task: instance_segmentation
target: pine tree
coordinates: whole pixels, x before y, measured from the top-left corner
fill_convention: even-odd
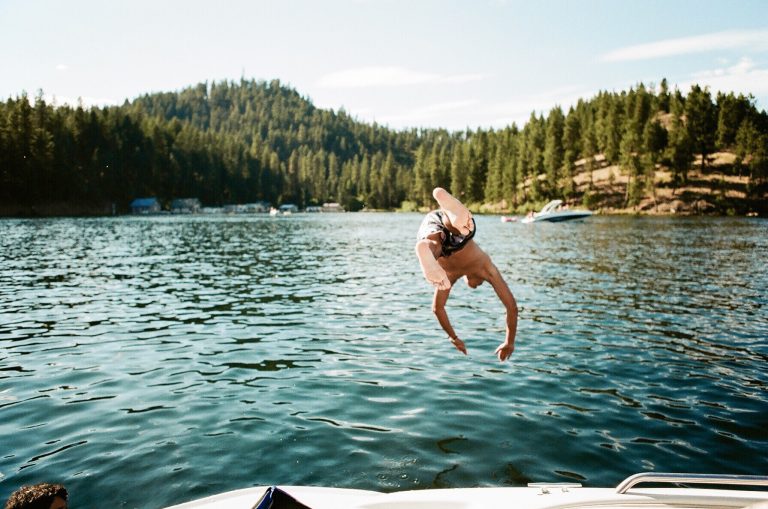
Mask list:
[[[546,174],[548,191],[552,194],[555,194],[561,174],[564,157],[563,140],[563,136],[565,124],[565,120],[561,109],[557,107],[551,110],[547,119],[546,126],[546,133],[544,153],[544,166]]]
[[[414,178],[413,193],[411,199],[421,206],[425,206],[431,202],[431,192],[433,188],[430,179],[430,172],[428,166],[427,146],[421,144],[417,151],[413,170]]]
[[[732,92],[727,94],[722,93],[718,93],[717,98],[717,116],[716,147],[725,150],[734,146],[736,138],[736,134],[743,120],[754,108],[750,99],[746,98],[740,94],[737,98]]]
[[[580,155],[584,158],[584,171],[589,172],[589,189],[592,189],[594,182],[595,156],[598,152],[597,128],[597,124],[594,119],[595,114],[591,104],[585,104],[580,101],[577,108],[580,116],[581,134],[581,141],[580,139],[581,151]]]
[[[571,108],[566,118],[563,133],[563,143],[564,163],[572,167],[575,162],[578,158],[582,151],[582,144],[581,140],[582,136],[580,119],[576,112]]]
[[[652,197],[656,207],[656,185],[655,180],[656,166],[667,147],[668,141],[668,134],[665,128],[661,125],[659,121],[656,120],[646,123],[643,133],[642,148],[643,146],[643,154],[641,161],[644,170],[646,182],[646,190]]]
[[[469,170],[467,175],[466,184],[467,203],[480,203],[484,201],[484,194],[488,168],[488,138],[487,133],[481,131],[473,135],[469,140],[468,166]]]
[[[504,145],[502,161],[502,197],[511,208],[517,208],[518,204],[518,186],[522,179],[518,171],[518,166],[517,162],[518,156],[518,143],[519,133],[516,125],[513,124],[508,133],[508,138]]]
[[[687,176],[693,157],[693,147],[689,132],[682,118],[684,105],[680,97],[673,97],[671,104],[672,121],[668,147],[670,163],[673,175],[673,182],[678,185],[687,181]]]
[[[604,133],[604,140],[605,145],[604,152],[606,159],[610,162],[615,163],[619,161],[620,153],[620,146],[621,142],[625,115],[623,105],[619,98],[615,98],[609,102],[609,106],[605,120]]]
[[[503,160],[502,151],[498,145],[494,145],[489,166],[484,194],[485,200],[494,203],[501,201],[503,194]]]
[[[749,179],[752,186],[768,181],[768,134],[764,132],[760,132],[755,123],[751,118],[747,118],[742,123],[737,132],[736,139],[736,144],[737,166],[746,165],[749,171]]]
[[[450,172],[451,178],[451,193],[455,196],[463,200],[467,194],[468,157],[467,153],[468,143],[462,143],[454,146],[452,152]]]
[[[684,110],[689,138],[695,152],[701,153],[701,168],[705,168],[708,155],[714,150],[715,143],[716,125],[717,120],[713,103],[708,89],[702,89],[697,85],[693,85],[687,97]]]
[[[670,111],[670,96],[667,79],[663,78],[661,82],[658,97],[658,107],[659,111],[667,113]]]
[[[630,121],[622,139],[620,153],[620,163],[622,170],[626,172],[629,176],[625,197],[625,205],[636,206],[639,202],[642,196],[643,186],[641,180],[642,170],[639,153],[641,148],[640,140]]]

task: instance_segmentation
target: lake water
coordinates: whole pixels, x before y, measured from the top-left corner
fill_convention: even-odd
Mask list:
[[[517,486],[532,481],[575,481],[591,486],[612,486],[639,470],[766,475],[768,466],[768,221],[760,219],[594,217],[582,222],[528,225],[500,222],[497,216],[479,216],[477,240],[504,274],[520,306],[518,341],[512,360],[501,364],[492,354],[504,336],[504,310],[488,284],[474,290],[458,282],[448,303],[448,313],[470,352],[466,358],[452,348],[430,311],[432,291],[421,277],[413,250],[420,214],[357,213],[268,217],[178,217],[0,220],[0,502],[22,483],[61,481],[70,489],[72,507],[160,507],[227,490],[265,484],[334,486],[388,491],[436,487]]]

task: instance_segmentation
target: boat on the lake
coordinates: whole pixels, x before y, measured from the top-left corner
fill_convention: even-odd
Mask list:
[[[544,206],[540,212],[536,213],[531,213],[522,220],[522,223],[547,222],[558,222],[583,218],[591,216],[593,213],[588,210],[570,210],[567,206],[563,206],[562,200],[552,200]]]
[[[501,216],[501,222],[517,222],[518,220],[519,219],[515,216]]]
[[[532,483],[525,487],[499,487],[428,489],[385,493],[365,490],[308,486],[256,487],[228,492],[173,506],[167,509],[294,509],[298,508],[321,509],[499,509],[512,507],[520,509],[607,509],[619,507],[623,509],[674,509],[685,508],[708,509],[768,509],[768,476],[753,476],[657,473],[650,472],[637,474],[627,478],[615,488],[584,488],[578,483]],[[640,483],[653,483],[655,487],[635,488]],[[696,484],[706,487],[690,487]],[[756,486],[767,489],[755,490]]]

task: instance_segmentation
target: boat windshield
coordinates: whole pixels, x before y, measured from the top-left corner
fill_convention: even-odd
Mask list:
[[[551,201],[543,207],[540,213],[541,214],[549,213],[554,211],[561,203],[562,205],[562,200],[555,200]]]

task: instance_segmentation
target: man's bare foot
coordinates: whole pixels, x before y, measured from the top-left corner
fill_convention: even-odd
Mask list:
[[[455,198],[443,188],[438,187],[433,190],[433,196],[440,206],[441,209],[447,214],[449,222],[462,235],[468,235],[472,228],[472,217],[469,211],[460,201]]]
[[[422,242],[416,245],[416,253],[419,260],[422,271],[426,280],[433,285],[439,290],[447,290],[452,286],[444,270],[438,263],[428,246]]]

